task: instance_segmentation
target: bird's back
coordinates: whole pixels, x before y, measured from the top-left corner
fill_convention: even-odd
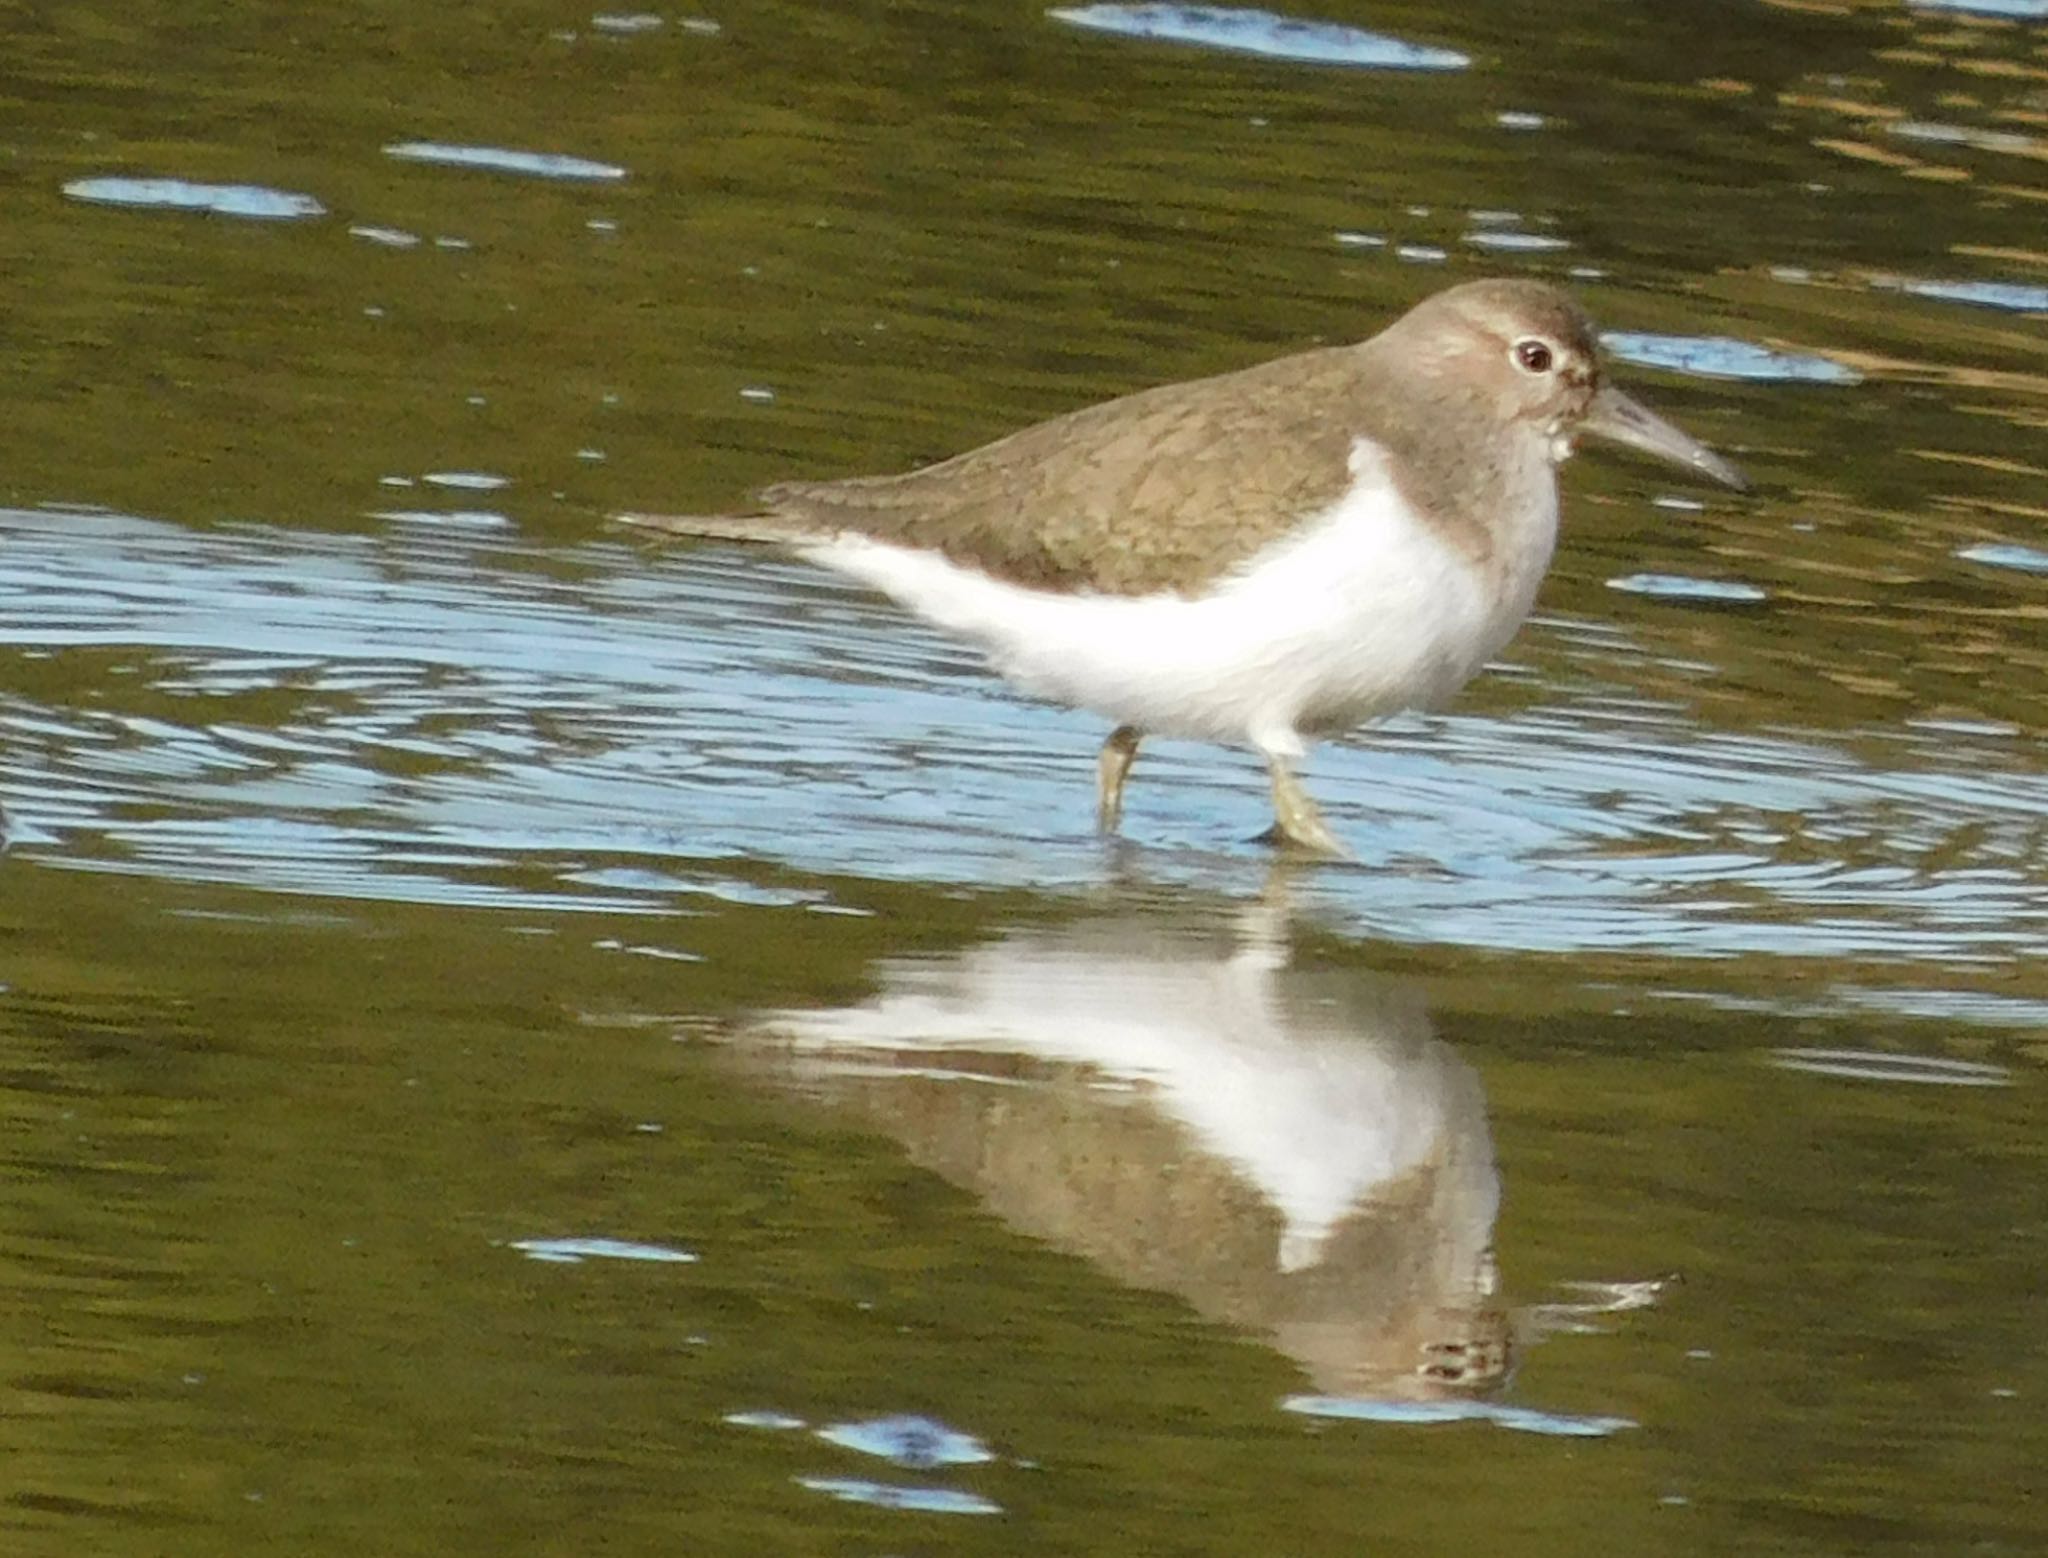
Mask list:
[[[760,494],[769,519],[808,533],[846,531],[929,549],[1013,583],[1127,595],[1197,589],[1233,569],[1340,496],[1350,483],[1348,419],[1328,415],[1331,402],[1357,399],[1360,346],[1309,352],[1221,376],[1148,390],[1052,419],[948,460],[899,475],[777,484]]]

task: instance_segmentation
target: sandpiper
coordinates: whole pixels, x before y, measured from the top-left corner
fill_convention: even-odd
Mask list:
[[[1276,820],[1266,838],[1325,856],[1346,853],[1294,773],[1310,739],[1397,711],[1439,707],[1509,641],[1527,615],[1553,552],[1559,513],[1555,473],[1584,433],[1612,439],[1741,490],[1748,485],[1738,468],[1602,379],[1596,327],[1567,294],[1534,280],[1496,278],[1443,290],[1364,342],[1307,351],[1218,376],[1161,386],[1050,419],[953,458],[898,475],[770,485],[747,514],[715,516],[623,514],[621,520],[690,536],[773,544],[860,580],[983,650],[999,673],[1030,693],[1101,714],[1114,723],[1098,761],[1098,826],[1116,831],[1128,772],[1145,735],[1250,743],[1268,762]]]

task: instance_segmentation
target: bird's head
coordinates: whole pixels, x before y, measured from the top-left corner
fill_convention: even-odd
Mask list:
[[[1584,434],[1615,441],[1739,490],[1750,486],[1740,469],[1606,380],[1596,327],[1574,301],[1561,290],[1534,280],[1502,279],[1475,282],[1449,289],[1425,301],[1396,325],[1426,369],[1439,377],[1452,373],[1501,420],[1526,427],[1542,439],[1554,464],[1569,457]]]

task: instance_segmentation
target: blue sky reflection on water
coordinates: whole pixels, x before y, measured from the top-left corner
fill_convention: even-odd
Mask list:
[[[63,677],[65,656],[118,657],[120,692],[72,707],[15,694],[1,707],[7,806],[51,855],[100,868],[342,896],[657,912],[753,859],[800,872],[988,885],[1089,885],[1115,869],[1207,888],[1244,888],[1267,864],[1253,844],[1264,796],[1250,755],[1193,745],[1146,753],[1122,847],[1107,849],[1088,828],[1094,721],[1014,697],[960,649],[819,574],[755,554],[716,549],[653,558],[610,541],[557,549],[413,525],[379,537],[293,534],[252,524],[199,533],[127,516],[16,510],[1,516],[0,637]],[[2048,817],[2040,776],[1944,762],[1949,732],[1893,732],[1891,766],[1825,730],[1700,730],[1656,702],[1581,679],[1518,710],[1406,719],[1320,750],[1315,780],[1365,863],[1315,872],[1313,894],[1325,911],[1369,934],[1514,951],[1639,950],[1706,959],[1756,953],[1892,962],[2018,963],[2048,951],[2032,842]],[[1562,621],[1532,631],[1537,643],[1596,638],[1617,680],[1645,656],[1625,632]]]

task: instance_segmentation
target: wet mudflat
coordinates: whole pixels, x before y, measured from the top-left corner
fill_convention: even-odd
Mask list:
[[[77,12],[8,23],[6,471],[0,481],[0,1078],[8,1188],[0,1198],[0,1520],[10,1551],[1452,1551],[2025,1552],[2040,1543],[2043,1037],[2048,1021],[2044,158],[2048,17],[1984,6],[1567,7],[1535,34],[1514,8],[900,7],[656,14],[367,9],[350,24]],[[1358,863],[1287,871],[1246,841],[1267,819],[1256,759],[1196,745],[1148,747],[1117,846],[1089,831],[1095,721],[1027,702],[881,601],[795,564],[721,547],[651,549],[605,524],[616,508],[716,509],[771,478],[895,468],[1120,391],[1367,332],[1435,286],[1494,272],[1563,280],[1599,315],[1630,383],[1760,478],[1737,498],[1591,451],[1566,470],[1567,529],[1535,623],[1457,704],[1321,748],[1310,775]]]

